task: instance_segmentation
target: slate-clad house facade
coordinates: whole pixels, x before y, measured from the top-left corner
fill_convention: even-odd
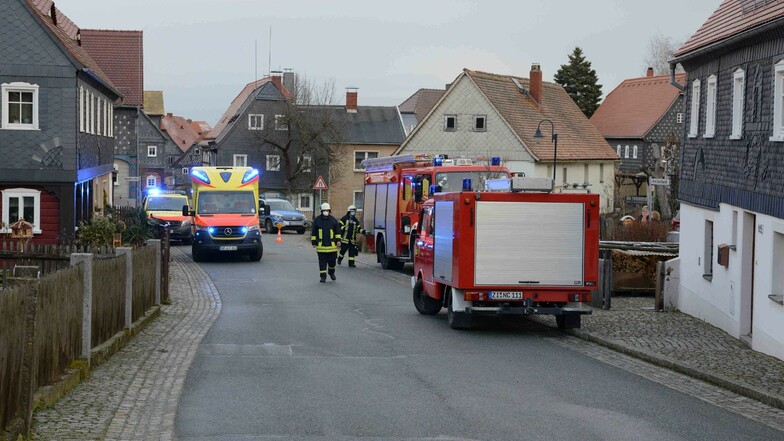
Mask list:
[[[94,210],[112,201],[113,128],[110,123],[113,113],[113,103],[121,98],[121,94],[99,67],[79,45],[77,39],[78,28],[48,0],[12,0],[0,2],[0,81],[2,104],[0,111],[0,183],[2,222],[6,225],[22,218],[33,223],[35,242],[52,243],[73,237],[75,229],[80,221],[89,220]]]
[[[670,83],[670,75],[654,76],[653,69],[649,67],[647,76],[625,80],[608,95],[590,119],[621,159],[616,176],[616,182],[621,184],[620,196],[639,196],[647,191],[647,181],[649,176],[660,177],[668,177],[675,183],[678,157],[677,153],[680,143],[684,117],[682,92]],[[665,217],[669,217],[669,207],[663,206],[662,213]],[[675,79],[680,82],[685,81],[685,74],[678,74]]]
[[[752,348],[784,359],[784,186],[784,4],[777,2],[742,2],[726,0],[675,55],[671,65],[680,62],[687,72],[684,134],[680,186],[681,213],[680,280],[677,306],[683,311],[701,318],[750,343]]]

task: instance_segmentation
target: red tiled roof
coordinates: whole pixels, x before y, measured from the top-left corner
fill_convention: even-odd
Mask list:
[[[166,131],[172,139],[183,152],[187,151],[193,144],[199,142],[201,139],[201,135],[194,128],[191,120],[178,116],[168,114],[161,119],[160,127],[162,131]]]
[[[99,65],[124,95],[124,104],[142,106],[144,103],[143,88],[143,31],[81,29],[81,45]]]
[[[206,139],[217,139],[221,134],[233,120],[244,103],[253,91],[257,90],[266,83],[271,82],[271,78],[266,77],[247,84],[231,103],[226,111],[215,126],[207,133],[202,136]]]
[[[644,77],[625,80],[608,95],[593,115],[590,120],[605,138],[643,138],[658,122],[678,98],[680,91],[670,84],[669,75],[662,76]],[[685,73],[676,74],[676,80],[683,85],[686,77]]]
[[[211,127],[207,122],[203,121],[191,121],[191,125],[194,131],[195,131],[200,135],[210,131]]]
[[[38,17],[41,21],[65,48],[68,52],[76,61],[95,75],[99,81],[103,82],[110,88],[121,94],[105,72],[101,69],[99,64],[80,46],[76,39],[79,30],[73,22],[58,9],[56,9],[57,26],[50,16],[52,1],[48,0],[26,0],[33,10],[37,13]]]
[[[421,121],[444,94],[446,90],[436,89],[429,89],[421,88],[399,106],[400,113],[412,113],[416,115],[417,121]]]
[[[775,0],[724,0],[716,10],[700,28],[673,55],[679,57],[692,51],[726,39],[733,36],[761,25],[784,17],[784,2]]]
[[[544,119],[549,119],[554,123],[555,131],[558,135],[558,160],[572,161],[587,160],[618,160],[616,153],[606,141],[599,131],[593,126],[563,88],[555,83],[543,82],[541,109],[529,97],[518,89],[514,82],[515,79],[524,89],[529,90],[529,79],[474,71],[465,70],[466,74],[473,80],[517,135],[540,161],[551,161],[553,157],[553,144],[549,142],[536,142],[533,137],[539,123]],[[550,131],[547,125],[545,132]]]

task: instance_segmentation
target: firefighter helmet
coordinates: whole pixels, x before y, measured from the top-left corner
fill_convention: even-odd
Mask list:
[[[347,210],[348,211],[356,211],[356,209],[357,209],[355,205],[350,205]]]
[[[321,210],[324,211],[331,211],[331,207],[330,204],[325,202],[321,206]]]

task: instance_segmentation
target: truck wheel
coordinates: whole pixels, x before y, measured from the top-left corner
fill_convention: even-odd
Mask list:
[[[466,312],[457,312],[453,310],[453,290],[450,288],[446,288],[445,294],[448,303],[447,310],[448,326],[453,329],[469,329],[471,326],[471,318]]]
[[[559,329],[576,329],[580,328],[581,324],[581,315],[577,314],[563,314],[561,315],[556,315],[556,324]]]
[[[196,245],[192,246],[192,257],[194,262],[200,262],[204,261],[204,252],[199,249]]]
[[[413,300],[416,310],[423,315],[435,315],[439,313],[442,308],[440,301],[427,296],[424,287],[422,279],[419,279],[413,289]]]
[[[263,255],[263,247],[260,243],[259,247],[254,250],[249,252],[249,259],[253,262],[257,262],[261,260]]]

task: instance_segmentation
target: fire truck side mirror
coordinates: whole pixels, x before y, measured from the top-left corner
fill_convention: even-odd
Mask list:
[[[422,181],[419,177],[414,181],[413,185],[414,189],[414,199],[416,203],[421,203],[423,200],[423,190]]]

